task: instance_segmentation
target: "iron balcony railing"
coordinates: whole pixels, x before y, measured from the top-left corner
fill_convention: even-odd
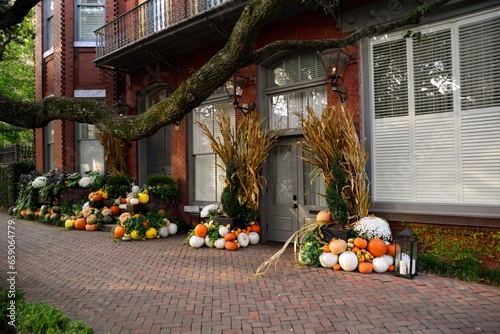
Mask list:
[[[224,3],[230,2],[234,0],[150,0],[142,4],[127,12],[95,31],[97,41],[96,48],[96,60],[104,57],[125,47],[136,43],[161,31],[174,26],[189,19],[215,9]]]

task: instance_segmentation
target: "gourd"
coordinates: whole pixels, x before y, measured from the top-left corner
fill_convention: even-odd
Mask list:
[[[386,254],[382,256],[387,262],[389,266],[394,264],[394,260],[393,256]]]
[[[356,269],[358,265],[358,260],[357,255],[350,251],[345,251],[339,255],[338,261],[342,269],[346,271],[352,271]]]
[[[135,197],[131,198],[129,202],[131,205],[135,205],[139,204],[139,199]]]
[[[130,218],[131,216],[129,212],[125,212],[123,213],[119,216],[119,220],[121,224],[124,224],[126,220]]]
[[[123,226],[119,225],[117,225],[113,231],[114,237],[118,239],[124,236],[125,234],[125,228]]]
[[[210,240],[209,234],[208,236],[207,234],[204,238],[204,243],[207,247],[212,248],[214,247],[214,243],[216,242]]]
[[[383,240],[379,238],[374,238],[368,242],[367,249],[374,257],[380,257],[385,254],[386,254],[387,250],[387,246]]]
[[[387,271],[389,267],[389,264],[384,257],[385,255],[383,256],[374,258],[372,262],[373,266],[373,270],[378,273],[382,273]]]
[[[322,210],[317,214],[316,219],[317,222],[327,222],[331,221],[331,212],[326,210]]]
[[[225,242],[224,238],[218,238],[215,242],[214,244],[215,248],[220,249],[224,249],[225,247],[226,240]]]
[[[334,265],[337,264],[338,260],[338,255],[333,254],[330,252],[324,252],[319,256],[319,260],[322,267],[327,268],[333,268]]]
[[[250,232],[248,235],[249,239],[249,243],[253,245],[256,244],[258,244],[260,240],[260,235],[258,233],[254,232]]]
[[[71,219],[69,219],[65,221],[65,228],[67,229],[74,228],[74,226],[75,220]]]
[[[365,239],[357,237],[358,238],[355,238],[353,242],[354,246],[358,247],[360,249],[364,249],[366,248],[368,243]]]
[[[140,237],[139,231],[137,230],[132,230],[130,234],[131,239],[136,240],[138,240]]]
[[[245,233],[239,233],[237,240],[239,245],[244,248],[248,246],[250,241],[249,238],[249,236]]]
[[[84,230],[85,228],[86,223],[86,219],[82,217],[83,218],[80,218],[76,219],[74,224],[74,228],[78,230]]]
[[[158,232],[160,236],[160,237],[164,238],[169,236],[170,232],[169,234],[169,228],[166,226],[164,226],[160,228]]]
[[[220,226],[219,230],[218,231],[220,236],[223,237],[228,233],[229,233],[229,229],[225,226]]]
[[[345,240],[341,239],[333,239],[335,240],[331,240],[329,245],[331,253],[338,255],[345,251],[347,248],[347,244]]]
[[[97,222],[97,216],[94,214],[90,214],[86,219],[86,223],[89,224],[96,224]]]
[[[107,217],[107,216],[111,216],[112,215],[112,211],[109,209],[103,209],[101,212],[102,216]]]
[[[157,232],[155,228],[151,227],[145,232],[145,235],[147,239],[152,239],[156,237],[157,236]]]
[[[137,194],[140,190],[140,187],[136,185],[135,184],[132,188],[132,193],[133,193]]]
[[[94,231],[98,229],[99,228],[98,224],[86,224],[85,226],[85,230],[90,231]]]
[[[208,227],[205,225],[201,223],[200,223],[196,225],[194,230],[194,234],[199,237],[204,238],[208,233]]]
[[[360,273],[367,274],[372,272],[374,268],[374,266],[369,262],[360,262],[358,266],[358,270]]]
[[[194,248],[199,248],[203,246],[205,242],[204,238],[194,235],[190,237],[189,241],[189,245]]]
[[[169,231],[170,235],[174,235],[176,234],[178,230],[178,226],[176,224],[172,223],[171,222],[168,226]]]
[[[234,241],[226,241],[225,244],[225,248],[230,251],[234,251],[238,249],[238,243]]]
[[[144,204],[148,203],[149,199],[149,195],[144,193],[139,193],[138,196],[139,203]]]

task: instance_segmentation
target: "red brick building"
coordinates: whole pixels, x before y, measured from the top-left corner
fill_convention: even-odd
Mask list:
[[[344,51],[352,56],[341,84],[347,91],[347,107],[353,114],[371,157],[367,166],[374,205],[373,213],[392,220],[496,227],[500,225],[500,139],[497,134],[500,123],[500,90],[496,84],[500,76],[498,48],[499,8],[494,1],[458,1],[425,18],[425,25],[411,29],[425,33],[422,41],[401,38],[401,31],[364,39]],[[222,0],[111,1],[107,0],[44,1],[37,6],[36,72],[38,101],[51,95],[99,99],[109,106],[125,104],[128,113],[140,113],[164,98],[222,47],[246,2]],[[325,82],[326,74],[316,52],[286,53],[275,55],[261,64],[243,68],[240,72],[249,78],[241,103],[254,102],[272,127],[284,129],[263,170],[268,182],[260,211],[267,239],[281,241],[325,207],[324,198],[313,193],[324,192],[321,183],[309,183],[309,167],[302,162],[300,149],[294,145],[300,136],[294,114],[309,105],[319,112],[326,105],[337,103],[338,97]],[[243,116],[241,111],[235,111],[226,93],[221,88],[178,124],[165,127],[152,137],[130,143],[126,159],[130,172],[141,185],[148,174],[169,173],[179,178],[184,206],[201,206],[217,202],[222,188],[220,173],[215,166],[217,160],[195,122],[202,121],[214,128],[213,114],[216,109],[229,109],[236,123]],[[417,7],[419,1],[389,1],[346,1],[336,18],[319,10],[313,10],[299,3],[268,24],[259,36],[258,47],[279,39],[319,39],[343,36],[368,23],[380,23],[400,17]],[[103,168],[102,150],[94,138],[95,130],[92,126],[55,121],[46,128],[37,130],[37,169],[45,171],[53,168],[81,171]]]

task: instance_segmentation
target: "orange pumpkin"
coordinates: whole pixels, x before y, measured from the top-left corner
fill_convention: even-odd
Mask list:
[[[204,238],[208,233],[208,227],[205,225],[201,223],[200,223],[196,225],[194,231],[195,235],[198,237]]]
[[[250,225],[250,228],[251,232],[255,232],[260,234],[261,233],[261,229],[260,225],[256,224],[252,224],[254,225]]]
[[[393,265],[389,265],[388,270],[390,272],[394,272],[395,268],[395,266]]]
[[[98,230],[99,227],[98,224],[86,224],[85,226],[85,230],[89,231],[93,231]]]
[[[120,199],[120,203],[122,204],[126,204],[127,202],[127,198],[123,197]]]
[[[358,265],[358,271],[361,273],[365,274],[370,273],[373,271],[373,267],[372,263],[368,262],[360,262]]]
[[[399,251],[400,249],[400,245],[396,246],[396,243],[392,243],[388,245],[387,246],[387,250],[386,254],[393,256],[396,254],[396,247]]]
[[[375,238],[368,242],[367,249],[367,251],[371,253],[374,257],[379,257],[387,253],[387,246],[383,240],[379,238]]]
[[[224,240],[227,242],[228,241],[234,241],[236,239],[236,235],[232,232],[229,233],[228,233],[224,236]]]
[[[86,219],[82,217],[77,219],[76,219],[74,224],[74,228],[77,230],[84,230],[86,226]]]
[[[337,263],[337,265],[336,263],[333,267],[334,270],[340,270],[341,269],[341,265]]]
[[[95,201],[101,201],[102,199],[102,195],[98,194],[94,194],[96,195],[93,195],[92,200]]]
[[[234,241],[226,241],[225,246],[226,249],[230,251],[234,251],[238,249],[238,244]]]
[[[331,252],[329,244],[325,245],[322,247],[323,251],[323,252],[327,253]]]
[[[120,209],[119,206],[115,205],[112,205],[110,208],[111,211],[113,215],[118,215],[120,213]]]
[[[366,248],[368,243],[365,239],[358,237],[356,238],[355,238],[353,242],[354,246],[358,247],[360,249],[364,249]]]
[[[123,226],[119,225],[117,225],[114,230],[113,233],[115,238],[118,238],[116,239],[123,237],[123,236],[125,233],[125,228]]]

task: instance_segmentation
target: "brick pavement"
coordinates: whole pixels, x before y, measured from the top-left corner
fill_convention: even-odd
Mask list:
[[[140,242],[114,242],[110,232],[65,231],[60,228],[16,219],[16,244],[17,288],[25,291],[28,301],[43,301],[52,306],[60,307],[71,319],[85,321],[100,333],[296,333],[500,333],[500,288],[422,274],[411,280],[386,274],[363,274],[306,267],[300,269],[293,261],[293,250],[289,249],[283,256],[277,270],[257,280],[251,277],[257,267],[282,246],[274,243],[253,246],[233,252],[208,248],[192,249],[183,245],[184,235]],[[2,278],[6,274],[7,221],[12,218],[0,212],[0,246]],[[0,289],[7,287],[6,278],[1,279]]]

